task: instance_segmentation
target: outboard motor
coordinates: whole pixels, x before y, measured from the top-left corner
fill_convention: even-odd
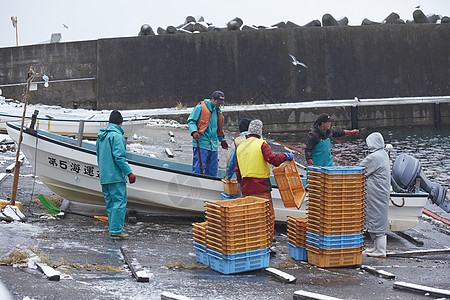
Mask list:
[[[433,183],[428,180],[425,175],[418,160],[410,155],[403,154],[398,156],[393,165],[391,178],[392,186],[395,192],[406,193],[410,193],[414,191],[416,178],[420,179],[420,188],[429,193],[429,199],[431,199],[432,203],[437,205],[446,212],[450,212],[450,201],[446,199],[447,189],[437,183]]]

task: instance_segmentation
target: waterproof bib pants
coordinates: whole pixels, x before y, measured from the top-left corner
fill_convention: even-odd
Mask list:
[[[334,165],[331,153],[331,141],[329,138],[325,140],[322,140],[318,143],[317,143],[312,152],[312,159],[315,166],[324,167],[333,167]]]
[[[217,176],[218,168],[218,152],[216,151],[212,151],[201,148],[200,149],[200,154],[202,162],[203,172],[204,175],[215,176]],[[200,161],[198,154],[198,150],[197,148],[193,148],[193,164],[192,169],[193,173],[200,174],[201,174]]]
[[[108,217],[108,221],[110,232],[110,234],[122,234],[126,212],[127,198],[126,183],[119,182],[121,183],[102,184],[102,190],[106,203],[106,208]]]

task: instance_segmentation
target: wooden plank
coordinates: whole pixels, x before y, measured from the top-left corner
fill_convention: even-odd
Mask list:
[[[161,295],[161,300],[192,300],[192,299],[181,295],[177,295],[173,293],[169,292],[163,292]]]
[[[0,176],[0,185],[8,176],[9,175],[5,173],[1,173]]]
[[[6,169],[6,173],[13,173],[15,168],[15,161],[13,164],[9,165]]]
[[[129,267],[132,273],[134,278],[139,282],[149,282],[149,277],[145,271],[143,270],[139,270],[138,271],[139,267],[135,266],[130,258],[126,253],[126,251],[122,248],[124,247],[120,247],[120,249],[125,261]]]
[[[37,262],[36,265],[41,272],[43,272],[50,281],[59,281],[60,279],[60,274],[52,268],[46,264]]]
[[[414,257],[428,255],[450,254],[450,249],[431,249],[429,250],[416,250],[403,252],[399,252],[395,253],[396,252],[387,253],[386,256],[389,257]]]
[[[431,295],[431,296],[440,297],[450,297],[450,290],[447,290],[429,287],[421,285],[403,282],[395,282],[393,288],[396,289],[405,290],[414,292],[419,293],[427,293]]]
[[[395,275],[391,273],[387,272],[383,270],[379,270],[373,267],[365,265],[361,265],[361,269],[362,269],[370,273],[384,278],[391,279],[395,279]]]
[[[169,158],[170,157],[174,157],[173,153],[172,152],[169,148],[165,148],[165,151]]]
[[[316,293],[304,291],[305,290],[299,290],[301,291],[296,291],[295,290],[293,299],[296,300],[342,300],[342,299],[324,295]]]
[[[295,283],[296,281],[296,277],[280,270],[273,268],[270,267],[263,270],[263,272],[264,272],[286,283]]]

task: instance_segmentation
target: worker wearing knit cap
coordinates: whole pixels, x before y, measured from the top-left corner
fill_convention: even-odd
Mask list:
[[[124,132],[122,128],[123,118],[119,111],[115,110],[110,114],[108,127],[100,129],[96,145],[97,162],[99,167],[100,182],[102,186],[102,190],[105,200],[108,217],[109,231],[111,236],[116,237],[125,237],[129,236],[123,232],[127,201],[126,182],[126,176],[131,184],[134,183],[136,179],[132,171],[127,162],[126,155],[126,142],[124,136]]]
[[[248,196],[252,195],[264,197],[270,199],[270,207],[272,223],[274,223],[275,218],[271,196],[271,192],[272,188],[270,180],[270,164],[278,166],[287,160],[292,161],[294,156],[290,153],[274,153],[269,145],[262,137],[263,122],[259,120],[254,120],[250,122],[248,130],[248,138],[240,144],[236,151],[237,155],[237,160],[235,170],[238,182],[241,183],[242,196]],[[273,238],[273,225],[270,233]]]
[[[251,120],[247,118],[243,118],[239,123],[238,127],[239,129],[240,134],[239,136],[235,138],[234,143],[235,150],[232,155],[227,162],[228,167],[226,177],[229,181],[235,173],[234,171],[236,160],[236,150],[239,145],[248,138],[248,128],[251,121]]]

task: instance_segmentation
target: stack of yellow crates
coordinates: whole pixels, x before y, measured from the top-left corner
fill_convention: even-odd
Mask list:
[[[205,245],[208,262],[211,268],[224,274],[229,274],[243,272],[268,267],[269,263],[269,246],[271,242],[271,237],[270,230],[271,226],[269,210],[269,200],[264,198],[249,196],[249,197],[218,201],[214,202],[207,202],[206,206]],[[194,246],[196,250],[196,256],[198,261],[204,263],[203,255],[197,255],[197,250],[201,251],[202,247],[197,245],[202,239],[198,229],[201,223],[196,223],[194,226]]]
[[[360,167],[310,167],[308,169],[308,188],[309,192],[308,207],[307,244],[308,262],[319,267],[335,267],[355,265],[361,264],[363,239],[364,211],[364,169]]]
[[[296,218],[292,217],[288,217],[287,227],[287,231],[289,250],[289,255],[296,260],[307,261],[306,240],[307,218],[299,217]]]

